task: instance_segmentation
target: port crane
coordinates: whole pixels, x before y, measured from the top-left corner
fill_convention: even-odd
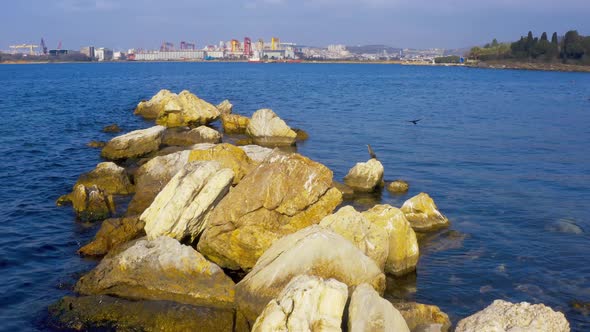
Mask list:
[[[170,51],[174,49],[174,44],[169,42],[164,41],[161,46],[160,49],[160,51]]]
[[[38,45],[28,44],[21,44],[17,45],[14,45],[8,46],[12,49],[18,50],[21,49],[29,49],[29,54],[31,55],[35,55],[35,49],[39,47]]]
[[[195,43],[190,43],[183,41],[181,41],[180,45],[180,49],[183,50],[195,50],[196,48],[196,47]]]
[[[42,38],[40,43],[41,47],[42,54],[47,55],[48,53],[48,49],[44,40],[44,38]]]

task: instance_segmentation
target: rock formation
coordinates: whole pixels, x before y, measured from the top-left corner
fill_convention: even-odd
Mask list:
[[[201,143],[221,143],[221,134],[217,131],[211,128],[205,126],[201,126],[193,129],[186,127],[167,128],[162,139],[162,144],[170,146],[190,146]]]
[[[225,195],[231,185],[234,175],[230,169],[224,168],[217,162],[193,162],[188,164],[172,178],[141,216],[140,220],[145,222],[145,230],[149,239],[154,239],[162,235],[174,238],[180,241],[187,237],[192,241],[200,235],[207,223],[210,212]]]
[[[112,249],[144,235],[144,223],[136,216],[132,217],[106,219],[102,224],[93,241],[90,242],[79,250],[79,254],[86,256],[101,256],[106,254]]]
[[[226,134],[241,134],[245,133],[248,126],[251,120],[247,117],[236,114],[221,114],[221,120],[223,129]]]
[[[421,193],[406,201],[401,208],[401,210],[405,215],[415,231],[430,231],[449,226],[449,221],[438,209],[431,197],[425,193]]]
[[[199,253],[192,248],[181,244],[177,240],[163,236],[151,241],[145,240],[139,240],[133,243],[125,250],[114,255],[107,255],[97,267],[80,279],[76,285],[75,290],[84,295],[109,295],[132,299],[157,300],[165,300],[188,304],[201,305],[231,306],[234,299],[234,284],[231,279],[224,274],[222,269],[207,260]]]
[[[225,114],[231,114],[233,109],[233,105],[229,100],[225,100],[216,106],[219,111],[222,115]]]
[[[135,109],[134,114],[144,117],[146,119],[156,119],[159,114],[163,112],[166,105],[169,101],[177,99],[178,95],[168,90],[164,89],[155,94],[149,101],[141,101]]]
[[[333,278],[351,287],[367,282],[381,294],[385,288],[385,276],[376,264],[349,241],[337,234],[318,225],[314,225],[282,238],[274,243],[260,258],[250,273],[240,282],[236,286],[236,302],[240,310],[250,322],[254,322],[269,301],[277,297],[280,292],[294,277],[304,274],[308,274],[326,279]]]
[[[253,267],[257,260],[272,243],[282,237],[319,222],[322,218],[330,213],[341,201],[340,191],[332,187],[332,172],[325,166],[298,154],[287,155],[276,153],[269,157],[255,169],[245,176],[237,186],[231,190],[212,213],[208,224],[198,244],[199,251],[209,259],[226,268],[247,270]]]
[[[411,332],[403,317],[398,310],[394,308],[390,302],[384,299],[375,291],[371,285],[365,284],[358,285],[352,294],[350,304],[348,310],[348,332],[379,332],[383,331],[400,332]]]
[[[81,184],[88,187],[95,185],[100,189],[109,194],[116,195],[114,194],[126,195],[134,192],[134,187],[131,183],[125,169],[112,162],[102,162],[97,165],[95,169],[87,173],[81,175],[78,179],[75,186]]]
[[[554,311],[550,308],[542,304],[532,304],[525,302],[515,304],[501,300],[496,300],[490,306],[479,312],[460,321],[457,325],[456,332],[479,331],[502,332],[506,331],[555,332],[570,332],[570,326],[563,313]]]
[[[160,146],[165,127],[160,126],[156,126],[146,129],[133,131],[124,135],[116,137],[109,141],[103,149],[100,156],[110,160],[116,160],[139,157],[157,150]]]
[[[115,212],[115,205],[112,196],[100,189],[95,185],[88,187],[80,184],[75,186],[73,192],[67,196],[72,203],[75,212],[79,220],[89,222],[101,220],[108,218]]]
[[[387,190],[392,193],[397,194],[401,194],[406,193],[409,189],[409,185],[406,181],[400,180],[395,180],[387,185]]]
[[[255,144],[266,146],[272,146],[291,145],[295,144],[297,133],[294,131],[270,109],[261,109],[254,113],[247,127],[246,133],[250,136]]]
[[[162,125],[167,127],[196,126],[207,124],[217,119],[220,115],[219,110],[213,105],[199,98],[195,95],[184,89],[176,98],[173,98],[166,103],[163,110],[159,112],[156,121],[157,125]]]
[[[352,188],[354,191],[363,192],[372,192],[383,186],[383,182],[384,166],[376,159],[371,159],[365,163],[357,163],[347,174],[344,179],[345,184]]]

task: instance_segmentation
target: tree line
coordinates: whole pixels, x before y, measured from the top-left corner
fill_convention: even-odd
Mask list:
[[[499,43],[496,39],[482,47],[473,47],[467,56],[471,59],[486,61],[493,60],[509,60],[522,61],[545,62],[562,62],[566,63],[590,65],[590,36],[583,36],[574,30],[570,30],[563,37],[559,37],[555,31],[549,41],[546,31],[539,37],[534,37],[530,30],[527,36],[522,36],[519,40],[512,43]]]

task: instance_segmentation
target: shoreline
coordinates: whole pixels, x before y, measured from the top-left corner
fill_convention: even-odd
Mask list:
[[[396,60],[386,61],[364,61],[354,60],[350,61],[346,60],[325,61],[315,60],[302,60],[294,64],[353,64],[376,65],[392,65],[415,66],[450,67],[463,67],[481,69],[493,69],[539,71],[570,72],[575,72],[586,73],[590,72],[590,66],[556,63],[537,63],[503,62],[491,62],[469,63],[464,64],[448,63],[410,62]],[[117,63],[250,63],[246,60],[213,60],[209,61],[107,61],[103,62],[69,61],[12,61],[0,62],[0,65],[18,65],[69,64],[78,63],[82,64]],[[252,63],[253,64],[283,64],[288,62],[276,61],[278,62],[270,62]]]

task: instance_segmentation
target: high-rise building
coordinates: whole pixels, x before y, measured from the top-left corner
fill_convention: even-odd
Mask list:
[[[85,55],[93,59],[96,57],[95,52],[95,47],[93,46],[88,46],[80,49],[80,52]]]

